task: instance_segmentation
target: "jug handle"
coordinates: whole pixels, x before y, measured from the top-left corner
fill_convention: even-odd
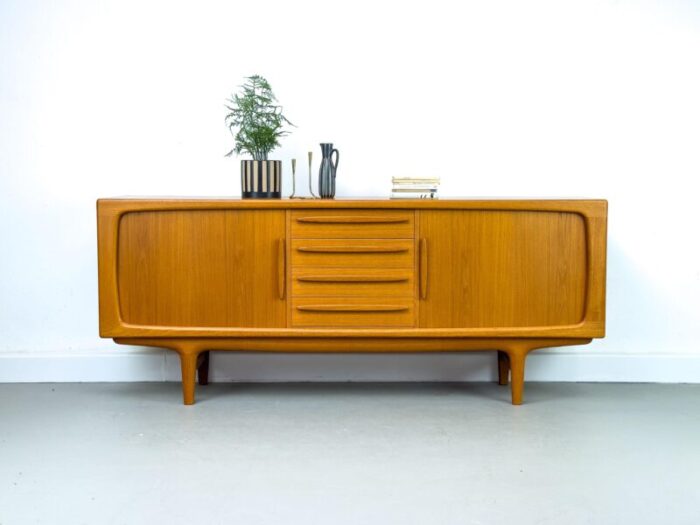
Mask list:
[[[336,162],[332,164],[334,172],[338,169],[337,168],[339,160],[339,153],[338,149],[333,149],[330,156],[332,162],[332,157],[334,152],[336,156],[335,161]]]

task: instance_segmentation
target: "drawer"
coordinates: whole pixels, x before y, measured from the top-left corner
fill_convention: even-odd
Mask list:
[[[291,214],[291,238],[387,238],[406,239],[414,237],[414,224],[415,212],[402,210],[293,210]]]
[[[413,268],[399,269],[375,268],[292,268],[292,296],[359,296],[376,297],[380,296],[401,297],[413,297],[415,293],[415,280]]]
[[[291,249],[291,261],[292,267],[303,266],[307,268],[316,267],[373,268],[414,268],[414,240],[395,240],[331,239],[326,240],[316,239],[293,239]]]
[[[350,327],[363,328],[380,327],[413,327],[415,323],[415,304],[413,299],[409,298],[404,299],[383,297],[293,297],[292,302],[292,327]]]

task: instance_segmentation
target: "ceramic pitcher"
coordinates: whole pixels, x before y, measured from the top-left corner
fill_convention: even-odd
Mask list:
[[[322,157],[319,172],[319,194],[321,198],[334,198],[335,194],[335,182],[336,174],[339,158],[339,153],[337,149],[334,149],[332,143],[321,143]],[[335,152],[335,162],[332,162],[332,156]]]

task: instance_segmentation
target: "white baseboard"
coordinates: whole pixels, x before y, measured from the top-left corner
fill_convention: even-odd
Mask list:
[[[494,381],[496,377],[496,353],[350,354],[297,354],[229,353],[212,353],[211,382],[261,382],[368,381]],[[0,383],[27,382],[156,382],[180,380],[179,357],[170,351],[153,350],[69,355],[41,354],[0,354]],[[684,354],[664,354],[644,355],[584,353],[551,353],[544,352],[530,354],[527,361],[526,381],[700,383],[700,355]]]

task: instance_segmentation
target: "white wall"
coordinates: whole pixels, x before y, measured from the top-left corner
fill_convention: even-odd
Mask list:
[[[700,170],[700,6],[697,2],[551,1],[313,2],[309,1],[197,2],[128,2],[123,0],[50,2],[1,0],[0,7],[0,358],[2,380],[168,378],[169,363],[160,352],[141,353],[97,338],[95,198],[119,195],[239,195],[238,161],[222,157],[232,142],[223,122],[223,101],[248,73],[265,74],[297,128],[275,157],[302,159],[322,141],[333,141],[341,151],[338,184],[339,196],[387,195],[392,175],[439,174],[443,196],[561,196],[609,198],[608,339],[540,358],[544,379],[700,380],[700,350],[694,333],[700,322],[700,249],[695,186]],[[247,374],[220,378],[270,379],[268,365],[275,366],[275,378],[377,378],[377,357],[329,356],[322,366],[301,355],[275,362],[266,356],[229,356],[228,365]],[[386,378],[440,378],[453,355],[414,361],[384,356]],[[592,367],[588,375],[555,364],[571,353]],[[114,359],[130,363],[123,374],[109,375]],[[610,355],[624,366],[610,367]]]

